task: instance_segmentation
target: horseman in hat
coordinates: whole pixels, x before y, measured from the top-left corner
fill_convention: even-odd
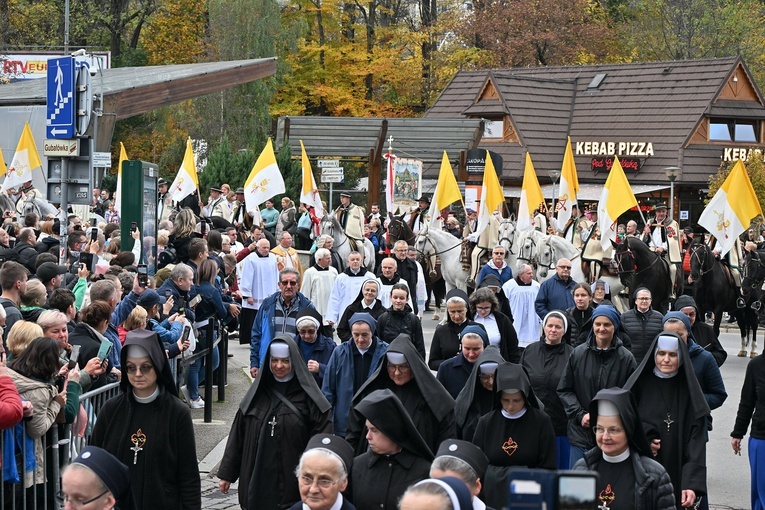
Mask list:
[[[345,232],[346,236],[356,241],[363,241],[364,237],[363,231],[365,212],[361,207],[352,203],[350,194],[346,192],[341,192],[340,197],[341,205],[336,208],[335,213],[337,219]]]
[[[202,211],[202,216],[207,218],[220,217],[230,222],[231,210],[227,202],[225,195],[220,187],[210,187],[210,195],[207,206],[204,207]]]
[[[417,233],[421,230],[422,226],[430,220],[428,213],[431,205],[431,200],[429,196],[423,195],[418,200],[418,207],[411,212],[405,220],[414,233]]]
[[[168,181],[160,177],[157,182],[157,191],[158,195],[157,200],[157,218],[158,222],[169,219],[173,210],[172,197],[170,193],[168,193],[169,185]]]
[[[476,234],[474,230],[477,226],[477,219],[474,227],[472,221],[468,221],[463,232],[463,244],[467,244],[466,253],[470,253],[470,271],[468,279],[466,281],[467,285],[475,287],[477,274],[481,267],[481,257],[486,253],[490,253],[493,248],[498,245],[500,222],[497,214],[491,214],[488,223],[484,229],[480,234]]]
[[[602,267],[604,259],[611,259],[613,255],[613,251],[610,247],[606,250],[603,249],[601,242],[601,236],[598,224],[598,213],[596,209],[589,210],[590,219],[579,220],[582,227],[581,237],[583,242],[582,260],[587,264],[583,267],[589,269],[589,280],[594,281],[600,277]]]
[[[24,215],[24,202],[28,200],[32,201],[35,199],[45,200],[41,192],[35,188],[31,180],[24,183],[21,188],[19,198],[16,202],[16,210],[20,217]]]
[[[660,255],[664,260],[669,262],[670,266],[670,276],[672,284],[671,288],[670,299],[675,299],[676,274],[678,265],[682,263],[682,259],[680,245],[680,231],[678,223],[669,217],[667,213],[668,209],[666,203],[659,203],[654,206],[654,218],[649,218],[643,232],[643,241],[649,246],[651,250]]]

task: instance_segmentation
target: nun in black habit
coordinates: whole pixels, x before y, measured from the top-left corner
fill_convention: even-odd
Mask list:
[[[494,380],[497,367],[506,361],[501,355],[499,349],[493,345],[486,348],[473,365],[471,374],[462,390],[456,398],[455,415],[457,438],[468,441],[472,440],[477,425],[480,418],[494,409],[495,394],[494,389]]]
[[[656,460],[664,466],[670,476],[674,489],[675,500],[678,507],[688,507],[693,505],[695,499],[706,495],[706,418],[710,411],[693,370],[693,366],[685,342],[675,333],[664,331],[655,338],[637,370],[630,376],[624,388],[631,391],[635,398],[645,431]]]
[[[591,420],[594,425],[597,446],[584,454],[573,468],[579,471],[596,471],[599,475],[596,492],[601,505],[611,510],[670,510],[675,508],[674,492],[670,478],[663,466],[654,460],[634,399],[629,391],[617,388],[599,390],[589,405]]]
[[[520,365],[507,362],[500,365],[497,369],[495,380],[495,410],[480,418],[472,442],[483,450],[489,460],[489,465],[483,483],[483,499],[487,506],[499,509],[507,506],[508,490],[507,476],[511,467],[537,468],[555,470],[557,466],[555,433],[551,420],[547,414],[539,408],[539,403],[530,384],[526,370]]]
[[[108,400],[99,412],[91,440],[91,445],[103,448],[127,466],[130,472],[131,488],[137,509],[201,509],[201,487],[197,465],[194,431],[189,409],[180,401],[164,349],[156,332],[138,329],[128,332],[121,354],[121,394]]]
[[[369,451],[358,456],[353,460],[352,475],[352,487],[353,503],[358,509],[397,508],[398,500],[410,485],[428,477],[433,456],[432,451],[426,444],[402,403],[391,390],[383,389],[372,392],[355,406],[355,412],[376,429],[371,435]]]
[[[221,491],[227,493],[230,483],[239,479],[239,502],[242,508],[249,510],[288,508],[301,499],[294,470],[310,438],[316,434],[332,432],[331,407],[303,362],[298,348],[289,335],[277,335],[271,343],[261,369],[237,410],[218,473]]]
[[[354,407],[373,391],[381,389],[390,389],[400,400],[431,451],[436,451],[442,441],[456,436],[454,413],[455,401],[438,381],[418,353],[408,336],[401,333],[390,345],[378,368],[358,391],[352,400]],[[350,413],[346,440],[354,447],[357,454],[367,451],[366,430],[362,416],[355,410]]]

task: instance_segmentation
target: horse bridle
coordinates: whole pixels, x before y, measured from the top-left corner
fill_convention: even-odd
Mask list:
[[[758,279],[757,274],[757,270],[754,271],[756,275],[752,276],[750,274],[750,265],[754,265],[759,269],[765,268],[765,265],[756,252],[751,252],[748,260],[744,265],[742,279],[742,288],[745,286],[744,281],[751,280],[750,288],[754,289],[758,288],[762,283],[763,278]]]
[[[695,248],[691,248],[691,257],[696,259],[699,264],[699,278],[700,278],[712,271],[714,268],[714,262],[706,271],[704,270],[706,259],[708,259],[712,250],[708,251],[708,246],[702,243],[698,243]],[[697,253],[702,250],[702,248],[705,253],[704,261]]]
[[[623,243],[626,247],[626,250],[620,252],[618,250],[614,252],[615,258],[617,258],[617,270],[619,274],[631,274],[636,276],[647,271],[655,264],[659,261],[661,257],[658,254],[655,259],[647,266],[641,270],[637,270],[637,263],[635,255],[628,242],[625,237]],[[616,257],[616,255],[625,255],[625,254],[629,256],[631,263],[631,268],[627,270],[623,269],[622,257]]]
[[[507,251],[511,253],[514,243],[514,238],[517,237],[517,231],[513,229],[513,238],[507,237],[509,236],[500,237],[497,244],[501,245],[503,240],[504,241],[508,241],[508,246],[509,244]],[[501,227],[500,225],[500,229],[501,231]]]
[[[417,244],[417,239],[421,237],[425,240],[426,243],[430,243],[431,247],[433,248],[434,252],[431,256],[437,257],[454,249],[462,246],[462,244],[458,243],[454,246],[440,252],[437,249],[435,244],[430,237],[429,233],[419,233],[414,237],[415,241],[415,248],[420,255],[424,257],[428,257],[424,250],[420,250],[416,248]]]
[[[333,232],[330,234],[334,241],[334,226],[332,221],[327,219],[326,223],[329,225],[326,227],[328,231]],[[345,234],[345,239],[336,246],[333,247],[336,249],[338,249],[345,244],[349,242],[349,237]],[[325,221],[322,219],[321,223],[325,223]]]
[[[524,239],[524,244],[520,247],[519,254],[517,260],[524,261],[531,263],[533,259],[534,248],[536,247],[536,242],[533,237],[530,236]],[[530,255],[528,259],[522,256],[524,249],[526,245],[526,241],[529,241],[531,244]]]
[[[412,235],[405,239],[402,237],[400,237],[404,228],[405,223],[402,219],[395,217],[389,222],[388,228],[388,232],[394,236],[398,240],[402,240],[406,241],[408,245],[410,240],[414,241],[418,235],[413,232],[412,231]],[[396,225],[396,233],[391,232],[391,227]]]

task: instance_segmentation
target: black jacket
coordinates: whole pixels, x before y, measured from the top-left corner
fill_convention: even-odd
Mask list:
[[[636,309],[638,308],[634,308],[624,312],[621,316],[621,323],[622,327],[629,337],[631,345],[630,349],[637,363],[642,360],[649,346],[657,335],[663,330],[663,315],[659,312],[650,308],[645,314]]]
[[[392,509],[398,508],[398,501],[409,486],[424,479],[429,476],[431,462],[406,450],[392,456],[382,456],[369,451],[355,458],[352,467],[352,502],[358,509],[377,509],[381,508]]]
[[[394,311],[391,307],[377,318],[377,325],[375,336],[388,343],[390,343],[394,340],[401,334],[409,336],[418,353],[423,361],[425,360],[425,347],[421,323],[419,319],[412,311],[407,303],[403,311]]]
[[[37,257],[40,253],[31,244],[24,242],[20,242],[15,245],[13,249],[19,256],[19,262],[27,268],[33,274],[36,272],[35,263]]]
[[[638,455],[633,452],[630,457],[635,475],[635,499],[632,508],[636,510],[672,510],[676,509],[673,487],[669,476],[662,465],[650,458]],[[602,459],[602,451],[597,447],[585,453],[583,458],[577,462],[573,469],[577,471],[597,471]]]
[[[557,388],[569,358],[574,348],[564,342],[554,345],[546,344],[543,339],[529,345],[522,353],[520,362],[526,369],[534,392],[544,405],[544,411],[551,419],[556,436],[565,436],[567,432],[567,426],[568,420],[562,403],[557,392]]]
[[[457,354],[460,349],[460,342],[459,337],[463,329],[469,325],[476,325],[484,329],[483,326],[469,319],[458,325],[450,320],[447,313],[447,321],[438,325],[432,338],[428,360],[428,365],[431,370],[437,370],[441,363]]]
[[[592,448],[594,444],[594,436],[590,428],[584,428],[581,424],[582,419],[588,412],[589,403],[600,389],[623,386],[635,369],[637,365],[631,352],[624,346],[620,337],[616,334],[610,347],[604,351],[598,349],[594,338],[576,347],[569,358],[558,386],[557,391],[568,417],[568,437],[571,444],[583,448]]]
[[[683,295],[677,298],[672,310],[680,310],[683,308],[693,306],[696,311],[696,318],[692,328],[692,334],[696,343],[713,355],[719,367],[724,363],[727,358],[727,353],[714,333],[714,328],[704,322],[704,317],[700,312],[693,297]]]
[[[582,331],[586,331],[585,326],[589,323],[594,309],[594,307],[591,303],[586,310],[580,310],[575,306],[570,307],[565,311],[568,319],[568,329],[564,337],[565,341],[574,347],[585,341],[587,337],[580,339],[580,335]]]

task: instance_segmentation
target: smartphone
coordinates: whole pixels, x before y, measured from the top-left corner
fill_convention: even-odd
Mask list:
[[[72,347],[72,351],[69,358],[69,369],[71,370],[75,368],[79,354],[80,350],[80,345],[73,345]]]
[[[102,342],[98,351],[97,357],[100,359],[102,364],[108,357],[113,347],[112,343],[108,340]]]
[[[168,299],[171,297],[172,297],[172,291],[170,289],[166,289],[164,293],[165,298]]]
[[[182,335],[180,339],[181,343],[183,343],[187,341],[189,337],[191,328],[187,324],[184,328]]]
[[[91,230],[91,240],[92,242],[96,242],[98,239],[98,228],[94,226]]]
[[[90,272],[94,272],[94,258],[93,253],[81,252],[79,256],[79,262],[81,266],[87,268]]]
[[[91,219],[91,225],[94,227],[98,226],[97,225],[97,220],[95,217]]]
[[[189,301],[188,306],[192,308],[194,308],[201,300],[201,296],[199,295],[197,295]]]
[[[137,223],[135,222],[131,222],[131,232],[135,232],[137,229]]]
[[[137,276],[138,274],[138,283],[140,287],[146,288],[148,285],[148,279],[147,266],[144,264],[140,264],[137,269],[138,269]]]

